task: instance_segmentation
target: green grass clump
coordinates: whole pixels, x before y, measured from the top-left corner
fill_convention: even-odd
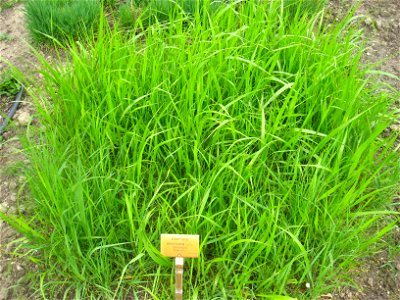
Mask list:
[[[1,0],[0,3],[0,12],[6,9],[12,8],[15,5],[20,2],[22,1],[20,0]]]
[[[12,218],[2,215],[29,239],[30,247],[41,251],[34,259],[42,265],[41,291],[45,298],[69,297],[98,299],[135,298],[171,299],[173,272],[170,259],[162,257],[159,251],[160,233],[201,234],[200,258],[187,260],[185,274],[186,299],[277,299],[272,295],[290,295],[310,299],[332,289],[356,260],[376,249],[378,240],[393,228],[398,218],[389,206],[398,174],[397,157],[391,149],[395,136],[385,138],[380,135],[394,118],[389,109],[393,95],[380,89],[368,66],[359,67],[363,50],[359,33],[346,20],[335,26],[324,27],[322,15],[294,17],[280,9],[280,2],[245,1],[240,5],[228,5],[212,14],[195,11],[192,18],[178,13],[166,23],[156,23],[146,28],[136,28],[140,33],[132,37],[102,25],[95,41],[87,46],[72,44],[66,64],[51,67],[43,58],[45,85],[36,96],[41,122],[47,129],[34,139],[26,142],[26,154],[30,161],[26,168],[33,214]]]
[[[118,17],[121,26],[126,28],[128,27],[132,28],[139,17],[142,23],[148,25],[157,22],[162,22],[168,20],[171,15],[175,15],[177,12],[191,16],[197,11],[201,10],[205,10],[209,13],[213,13],[225,3],[228,1],[222,0],[199,0],[195,1],[191,0],[129,0],[121,5],[118,12]]]
[[[119,24],[123,27],[133,27],[137,19],[143,10],[147,7],[148,1],[144,0],[128,0],[119,7],[118,12],[118,16]]]
[[[25,3],[25,10],[27,21],[27,26],[35,42],[43,43],[47,41],[71,39],[86,35],[97,26],[101,8],[101,3],[97,0],[83,0],[79,1],[69,0],[27,0]]]
[[[19,82],[13,75],[11,70],[7,69],[0,71],[0,96],[12,96],[17,94],[21,86]]]
[[[14,38],[10,35],[4,32],[0,32],[0,41],[4,41],[6,42],[14,40],[12,39]]]
[[[295,12],[299,11],[303,13],[310,13],[312,14],[317,12],[321,10],[328,2],[328,0],[283,0],[282,2],[284,7],[292,13],[297,13]]]
[[[199,0],[195,1],[185,0],[150,0],[149,5],[152,11],[160,17],[164,16],[166,18],[178,8],[184,13],[193,15],[197,11],[204,9],[211,13],[220,7],[223,3],[228,2],[223,0]]]

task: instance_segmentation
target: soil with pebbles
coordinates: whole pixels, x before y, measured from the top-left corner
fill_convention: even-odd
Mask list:
[[[17,206],[17,200],[20,195],[21,187],[25,181],[24,177],[13,171],[13,167],[18,163],[24,163],[24,157],[17,151],[22,147],[17,137],[18,132],[23,132],[28,124],[32,122],[34,113],[33,107],[26,96],[23,102],[14,116],[12,125],[5,131],[0,139],[0,211],[7,214],[12,214],[16,212]],[[27,299],[31,298],[31,294],[29,290],[29,284],[26,280],[25,274],[34,268],[27,261],[12,254],[17,244],[15,243],[21,236],[14,231],[7,223],[0,219],[0,300],[23,299]],[[25,27],[23,7],[20,3],[11,8],[0,11],[0,33],[5,34],[10,38],[4,40],[0,40],[0,72],[7,70],[7,65],[6,60],[16,66],[22,71],[27,70],[30,65],[31,56],[27,40],[28,35]],[[2,109],[1,115],[7,112],[15,98],[13,97],[1,97]]]
[[[6,95],[0,95],[0,113],[3,112],[7,112],[11,109],[13,102],[14,97]],[[0,116],[0,124],[1,126],[3,119],[2,121],[2,116],[1,114]]]
[[[400,300],[400,219],[398,219],[398,224],[396,230],[387,238],[390,245],[375,255],[364,260],[357,269],[351,271],[351,275],[355,283],[353,288],[345,288],[328,295],[330,297],[320,299],[353,300]],[[367,48],[364,57],[364,61],[373,63],[380,62],[379,69],[392,74],[400,78],[400,0],[364,0],[357,9],[356,15],[362,17],[362,26],[367,42]],[[330,0],[329,4],[333,19],[340,19],[350,7],[358,1],[353,0]],[[400,81],[390,76],[384,76],[385,81],[389,83],[400,92]],[[398,120],[387,129],[387,133],[394,131],[400,132],[400,114]],[[400,189],[393,203],[400,212]],[[400,110],[400,99],[397,99],[394,109]]]
[[[363,16],[362,26],[367,40],[367,50],[364,57],[365,61],[374,62],[381,62],[380,69],[400,77],[400,0],[364,0],[356,12],[357,16]],[[323,295],[318,299],[355,300],[400,300],[400,251],[393,251],[394,247],[386,249],[372,257],[364,260],[357,269],[353,270],[350,275],[354,280],[354,287],[343,289]],[[4,213],[15,213],[19,194],[25,178],[10,168],[17,162],[25,163],[23,156],[17,151],[22,147],[17,137],[17,132],[24,132],[26,126],[34,120],[34,110],[26,97],[24,102],[14,117],[14,125],[3,134],[4,141],[0,141],[0,211]],[[0,219],[0,300],[23,299],[30,299],[35,298],[30,289],[26,274],[34,271],[34,267],[25,260],[11,254],[17,245],[13,242],[21,237],[5,222]],[[18,4],[11,8],[0,11],[0,33],[5,33],[11,38],[0,41],[0,56],[6,59],[21,69],[28,69],[31,65],[29,47],[26,41],[28,36],[25,28],[22,4]],[[350,0],[329,0],[329,10],[332,20],[339,20],[356,1]],[[400,223],[396,231],[389,238],[391,242],[400,245]],[[387,76],[385,80],[400,91],[400,81]],[[400,121],[390,127],[387,131],[400,131]],[[0,71],[6,67],[5,62],[0,59]],[[394,200],[395,205],[400,205],[400,197]],[[400,108],[400,98],[396,107]]]

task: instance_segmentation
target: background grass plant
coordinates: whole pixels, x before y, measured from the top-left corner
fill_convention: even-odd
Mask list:
[[[26,171],[32,199],[31,208],[34,215],[12,217],[1,215],[29,238],[30,246],[40,250],[41,288],[44,297],[51,298],[62,290],[66,297],[116,298],[125,299],[128,295],[138,298],[169,299],[172,293],[171,262],[159,254],[159,237],[161,233],[188,233],[201,235],[201,258],[187,261],[185,289],[188,299],[262,299],[279,295],[290,295],[311,298],[331,289],[355,260],[375,250],[381,237],[392,230],[398,218],[390,204],[398,175],[398,158],[392,150],[394,135],[384,139],[380,134],[394,120],[389,108],[393,95],[382,90],[373,79],[366,77],[368,66],[361,67],[362,46],[359,32],[350,25],[350,17],[335,26],[324,27],[322,15],[306,16],[297,11],[294,15],[282,9],[281,1],[246,1],[238,5],[233,4],[222,7],[212,15],[195,9],[192,19],[177,10],[167,23],[157,23],[142,29],[140,20],[135,23],[137,35],[128,37],[117,28],[110,30],[102,17],[97,38],[86,46],[76,43],[71,45],[69,61],[61,66],[51,66],[43,59],[43,75],[47,84],[32,95],[38,100],[42,123],[47,129],[33,140],[26,140],[26,153],[30,161]]]
[[[22,1],[20,0],[2,0],[0,3],[0,12],[6,9],[12,8],[12,7]]]
[[[0,96],[12,96],[17,94],[21,86],[17,79],[13,75],[11,70],[7,68],[8,69],[1,70],[0,73]]]
[[[73,39],[84,35],[96,28],[100,14],[101,6],[101,2],[97,0],[85,0],[81,1],[65,0],[27,0],[25,3],[27,25],[33,39],[39,43],[48,42],[54,39],[63,41],[67,39]]]

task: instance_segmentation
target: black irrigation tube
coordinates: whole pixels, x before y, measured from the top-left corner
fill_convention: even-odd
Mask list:
[[[3,133],[3,132],[7,125],[9,120],[13,117],[18,107],[21,102],[22,95],[24,90],[25,89],[21,86],[13,104],[11,108],[4,119],[2,124],[0,126],[0,137]]]

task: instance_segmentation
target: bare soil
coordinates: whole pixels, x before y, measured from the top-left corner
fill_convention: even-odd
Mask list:
[[[341,289],[321,296],[320,299],[352,300],[400,300],[400,227],[388,238],[390,246],[375,255],[361,262],[358,268],[351,271],[349,275],[354,281],[353,287]],[[363,16],[362,27],[367,40],[367,50],[363,59],[368,62],[381,62],[380,69],[400,77],[400,0],[364,0],[356,12],[359,17]],[[15,133],[25,130],[25,126],[31,121],[34,112],[27,97],[25,102],[14,117],[15,123],[3,136],[5,141],[0,142],[0,210],[4,213],[12,213],[16,211],[18,194],[25,179],[16,172],[11,172],[9,167],[18,162],[25,163],[23,157],[18,151],[20,143]],[[5,222],[0,219],[0,300],[23,299],[30,299],[35,298],[25,275],[35,270],[27,261],[12,254],[17,244],[13,243],[21,237]],[[28,36],[25,26],[23,8],[20,3],[10,8],[0,11],[0,33],[6,33],[9,39],[0,40],[0,56],[15,65],[22,70],[32,69],[30,49],[27,42]],[[328,9],[333,19],[339,20],[356,1],[350,0],[330,0]],[[386,75],[385,80],[400,91],[400,81]],[[392,125],[389,131],[400,131],[400,122]],[[6,67],[5,61],[0,58],[0,71]],[[400,205],[400,197],[394,200],[395,205]],[[400,107],[400,98],[396,106]]]
[[[12,105],[13,99],[13,98],[9,96],[1,95],[0,98],[0,125],[2,124],[3,120],[2,116],[2,112],[5,113],[9,111]]]
[[[27,41],[26,43],[27,33],[25,27],[24,14],[22,5],[15,6],[10,9],[1,10],[2,5],[0,5],[0,38],[0,50],[0,74],[7,69],[8,65],[7,61],[21,69],[25,68],[27,64],[26,62],[29,58],[29,49]],[[4,96],[0,96],[0,124],[2,123],[3,119],[1,116],[8,112],[11,107],[15,97],[2,95]],[[5,0],[0,0],[0,2],[4,1],[5,5],[6,4]],[[7,2],[8,4],[12,2]]]
[[[355,15],[362,17],[362,26],[367,43],[367,47],[364,58],[364,62],[381,63],[378,69],[392,74],[400,78],[400,0],[364,0],[358,8]],[[388,246],[374,256],[365,259],[358,268],[353,270],[351,274],[354,281],[354,287],[350,288],[348,287],[332,293],[330,299],[345,300],[400,300],[400,218],[398,224],[397,229],[392,235],[388,237]],[[350,7],[351,5],[355,5],[357,1],[330,0],[329,6],[334,18],[340,19]],[[385,81],[389,83],[400,92],[400,81],[389,76],[384,76]],[[387,131],[400,131],[400,114],[398,121],[391,126]],[[400,197],[394,198],[394,205],[400,208]],[[400,99],[397,99],[394,109],[400,109]]]
[[[12,172],[12,167],[17,163],[24,163],[24,158],[18,151],[21,147],[16,133],[24,129],[28,121],[28,116],[33,116],[33,108],[26,97],[25,102],[21,105],[14,117],[14,122],[3,135],[3,142],[0,138],[0,211],[4,213],[13,213],[16,211],[17,201],[21,187],[24,181],[24,177],[16,173]],[[29,284],[24,276],[31,266],[27,261],[12,254],[18,243],[14,243],[21,237],[7,223],[0,219],[0,300],[23,299],[27,299],[31,298],[31,294],[29,290]],[[0,72],[5,70],[10,63],[19,68],[22,72],[30,67],[29,59],[32,57],[27,39],[28,35],[25,25],[23,6],[20,4],[0,11],[0,33],[6,34],[8,38],[0,41]],[[14,101],[14,97],[2,97],[2,113],[6,112],[10,107],[12,101]]]
[[[25,68],[30,57],[29,45],[27,40],[28,38],[28,34],[25,25],[24,13],[22,4],[18,4],[11,8],[0,11],[0,32],[7,35],[8,39],[0,40],[0,56],[20,68]],[[6,67],[6,61],[1,59],[0,60],[0,71]]]
[[[364,0],[360,5],[356,11],[356,16],[359,16],[362,21],[362,26],[367,43],[367,49],[364,58],[366,62],[381,63],[378,69],[392,74],[398,77],[400,76],[400,0]],[[329,0],[329,10],[335,19],[340,19],[352,6],[357,4],[358,0]],[[385,78],[398,90],[400,90],[400,81],[387,77]]]

